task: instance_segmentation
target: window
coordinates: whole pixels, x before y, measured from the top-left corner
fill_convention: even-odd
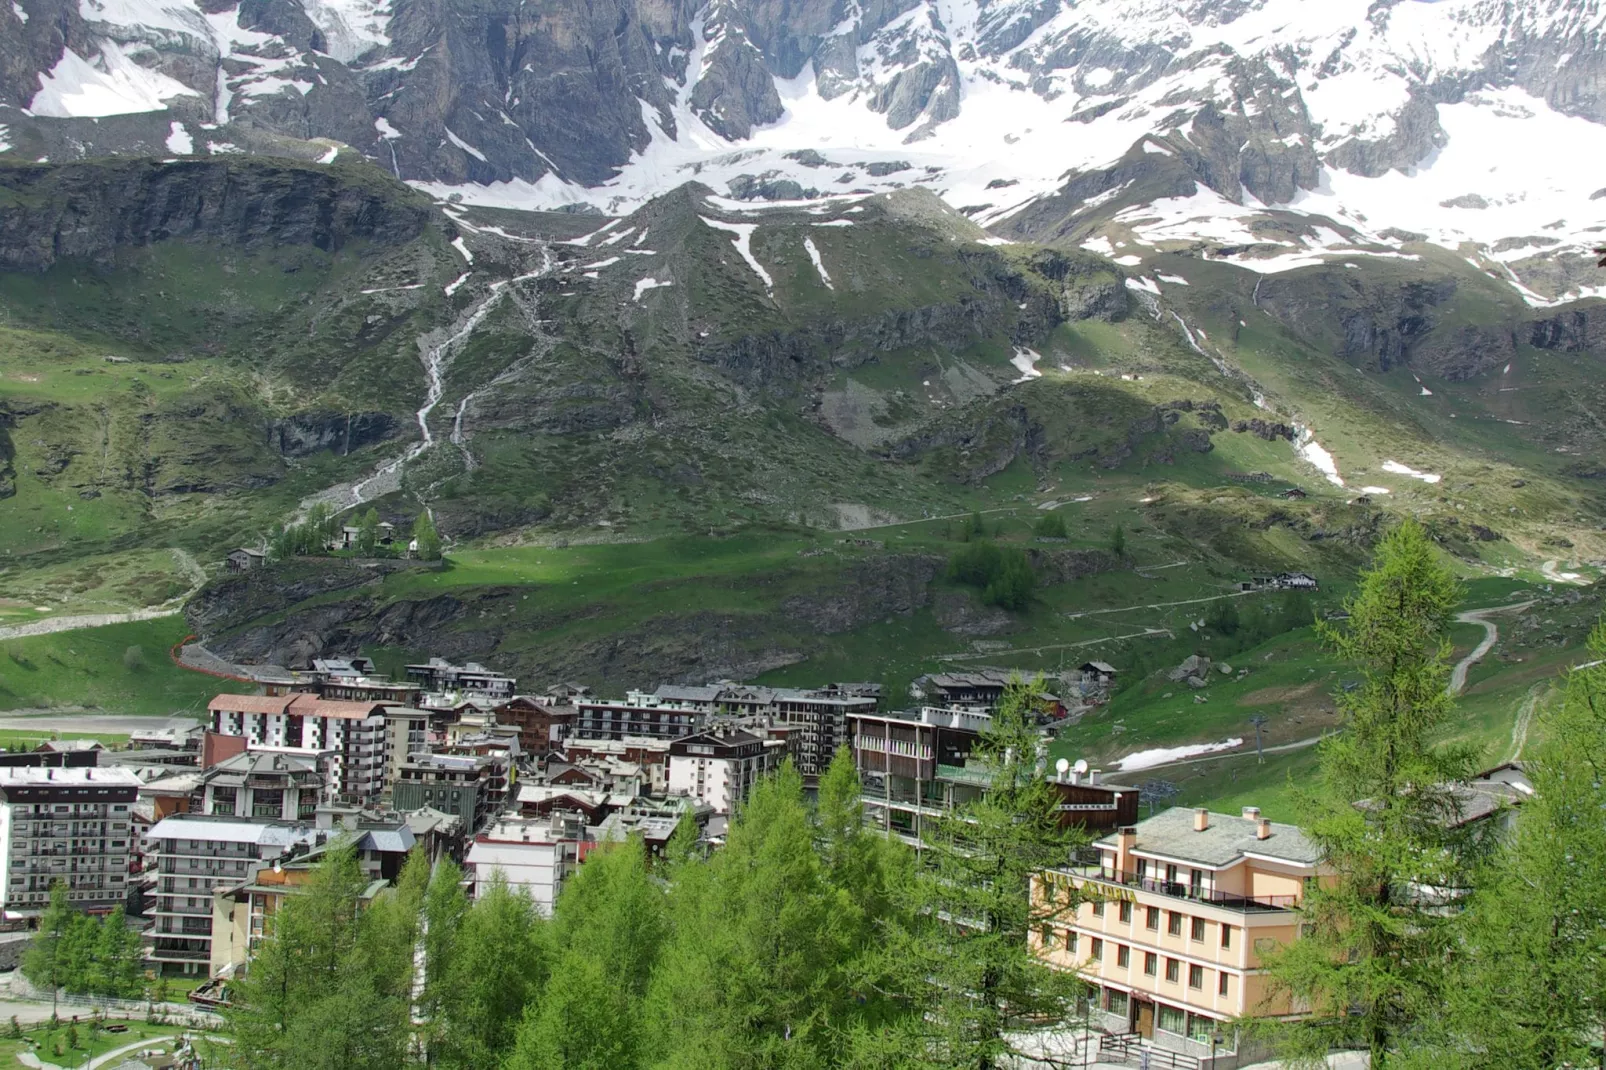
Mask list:
[[[1096,962],[1102,962],[1103,940],[1098,938],[1093,938],[1090,943],[1090,960]]]
[[[1130,967],[1130,948],[1125,945],[1118,945],[1117,950],[1117,965],[1119,968],[1126,969]]]
[[[1172,936],[1181,936],[1183,927],[1183,915],[1175,911],[1170,911],[1168,921],[1168,933]]]
[[[1189,964],[1188,981],[1190,988],[1199,989],[1203,989],[1204,979],[1204,969],[1201,965],[1193,964]]]
[[[1055,933],[1053,929],[1045,926],[1041,932],[1041,943],[1044,950],[1052,950],[1055,946]]]
[[[1222,949],[1230,949],[1232,945],[1232,934],[1233,930],[1232,926],[1223,923],[1220,928],[1221,932],[1220,944]]]
[[[1146,952],[1144,962],[1144,973],[1148,976],[1155,976],[1157,972],[1157,964],[1158,958],[1156,954],[1151,952]]]
[[[1226,998],[1229,994],[1229,974],[1224,971],[1219,973],[1218,978],[1218,995]]]
[[[1076,932],[1072,931],[1067,933],[1066,942],[1067,950],[1074,955],[1077,951],[1079,939]]]
[[[1123,1015],[1127,1014],[1129,1005],[1129,998],[1127,994],[1113,989],[1105,989],[1106,999],[1106,1009],[1109,1013]]]
[[[1178,867],[1174,864],[1167,864],[1165,868],[1165,880],[1167,884],[1173,884],[1177,883]]]
[[[1194,1014],[1188,1014],[1188,1036],[1195,1041],[1207,1044],[1211,1042],[1212,1036],[1218,1033],[1220,1023],[1206,1016]],[[1225,1035],[1221,1039],[1225,1041]]]
[[[1157,1026],[1162,1030],[1176,1034],[1182,1034],[1186,1026],[1186,1016],[1183,1010],[1161,1004],[1157,1004]]]
[[[1146,908],[1146,928],[1150,930],[1158,931],[1160,918],[1160,908],[1151,906]]]
[[[1166,963],[1165,978],[1168,983],[1178,983],[1180,976],[1180,964],[1179,960],[1172,958],[1167,958]]]
[[[1131,901],[1122,901],[1120,905],[1120,921],[1125,924],[1131,924],[1133,911]]]
[[[1196,917],[1191,919],[1191,939],[1194,941],[1203,941],[1205,938],[1206,923],[1204,918]]]
[[[1197,869],[1192,869],[1190,876],[1190,891],[1193,896],[1197,897],[1201,895],[1203,890],[1203,872]]]
[[[1092,915],[1096,917],[1103,917],[1105,910],[1105,904],[1103,900],[1096,900],[1091,903]]]

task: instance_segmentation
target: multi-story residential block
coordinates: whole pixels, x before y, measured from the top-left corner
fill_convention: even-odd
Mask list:
[[[310,757],[328,757],[327,773],[333,792],[342,799],[364,803],[377,801],[386,788],[388,731],[384,705],[376,701],[346,702],[324,699],[305,691],[273,696],[219,695],[209,703],[213,733],[244,738],[249,749],[278,751]]]
[[[426,752],[430,749],[429,712],[412,706],[387,706],[384,711],[386,723],[386,790],[393,792],[395,783],[399,780],[402,766],[413,754]]]
[[[126,902],[133,840],[131,816],[141,782],[133,772],[121,768],[0,766],[0,908],[8,918],[37,916],[47,905],[52,885],[65,883],[71,905],[83,911],[104,912]]]
[[[626,736],[618,739],[601,739],[572,737],[565,740],[562,753],[566,762],[600,770],[605,774],[615,770],[628,773],[628,767],[634,766],[639,773],[647,790],[652,793],[662,793],[667,787],[667,762],[671,740],[644,736],[636,737]]]
[[[482,697],[499,703],[510,700],[516,692],[516,678],[498,673],[474,662],[463,665],[454,665],[441,658],[431,658],[425,663],[408,665],[405,670],[408,680],[412,681],[428,692],[464,697]]]
[[[811,783],[824,774],[837,750],[848,738],[848,718],[857,715],[874,715],[879,707],[877,695],[842,689],[842,684],[821,689],[776,688],[767,714],[775,723],[789,727],[788,750],[799,772]]]
[[[850,714],[854,759],[863,785],[862,799],[867,820],[911,843],[918,843],[928,823],[984,796],[991,781],[986,765],[973,756],[982,731],[992,718],[987,713],[926,706],[917,713]],[[1073,772],[1065,771],[1046,778],[1060,800],[1057,805],[1062,823],[1095,832],[1113,829],[1137,820],[1140,793],[1137,787],[1104,781],[1101,771]]]
[[[629,691],[623,701],[582,698],[576,702],[576,719],[574,735],[585,738],[622,739],[627,736],[645,736],[660,739],[675,739],[690,735],[702,728],[711,714],[709,710],[681,704],[676,700],[663,700],[653,692]]]
[[[323,858],[327,844],[304,850],[296,850],[270,865],[258,865],[251,877],[242,883],[221,885],[213,895],[209,974],[213,977],[231,977],[250,961],[267,932],[268,922],[290,896],[295,894],[311,880]],[[359,908],[366,908],[389,882],[375,877],[358,896]]]
[[[549,916],[564,883],[584,859],[586,851],[593,845],[584,821],[571,815],[555,814],[543,819],[504,819],[476,836],[468,848],[466,866],[475,897],[481,896],[493,880],[502,879],[512,888],[529,894],[537,909]]]
[[[1174,808],[1095,842],[1096,861],[1049,871],[1033,882],[1033,894],[1039,905],[1067,901],[1073,888],[1087,901],[1061,912],[1030,938],[1039,955],[1053,966],[1076,972],[1096,989],[1099,1024],[1112,1033],[1138,1033],[1155,1045],[1195,1057],[1212,1053],[1233,1059],[1242,1054],[1230,1023],[1249,1016],[1283,1016],[1295,1011],[1286,998],[1271,998],[1262,965],[1269,952],[1299,937],[1299,916],[1295,911],[1310,884],[1323,876],[1319,851],[1298,827],[1265,821],[1253,807],[1236,816]]]
[[[518,733],[522,754],[533,757],[543,757],[562,746],[572,729],[577,715],[573,706],[560,705],[548,699],[525,696],[517,696],[493,708],[495,726],[515,729]]]
[[[325,789],[325,775],[318,759],[276,752],[247,751],[229,758],[199,773],[188,812],[210,816],[237,816],[268,820],[309,821],[314,819]]]
[[[722,728],[676,740],[671,743],[668,760],[668,787],[671,794],[684,795],[710,806],[716,814],[728,814],[743,802],[759,778],[778,768],[785,755],[785,743],[777,739],[768,739],[740,729]]]
[[[155,900],[148,958],[160,969],[178,968],[189,975],[207,969],[211,961],[213,893],[219,886],[243,883],[263,863],[285,856],[295,846],[322,843],[328,834],[306,824],[235,817],[177,813],[156,823],[147,835],[154,872]]]
[[[429,807],[459,817],[470,834],[483,828],[505,803],[510,775],[510,759],[504,753],[452,754],[445,753],[413,754],[401,767],[399,777],[392,790],[392,807],[404,813]]]

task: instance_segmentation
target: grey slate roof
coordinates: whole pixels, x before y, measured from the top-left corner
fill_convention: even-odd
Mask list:
[[[1138,852],[1216,867],[1230,865],[1246,854],[1268,857],[1302,865],[1313,865],[1321,859],[1321,852],[1298,826],[1271,822],[1271,836],[1264,840],[1256,839],[1256,822],[1237,816],[1211,813],[1209,826],[1203,833],[1194,829],[1194,812],[1191,808],[1174,807],[1139,823],[1135,848]],[[1099,846],[1115,848],[1116,838],[1113,834],[1098,841]]]

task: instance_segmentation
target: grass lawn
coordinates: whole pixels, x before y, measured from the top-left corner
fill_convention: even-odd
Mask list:
[[[177,616],[8,640],[0,644],[0,710],[73,706],[96,708],[111,713],[162,716],[203,714],[209,699],[221,692],[251,692],[254,687],[179,668],[169,659],[168,649],[188,634],[183,617]],[[140,652],[137,658],[127,653],[136,646]]]
[[[41,1061],[68,1068],[80,1066],[105,1053],[141,1041],[149,1041],[154,1046],[185,1031],[181,1026],[149,1023],[137,1020],[108,1019],[106,1024],[127,1025],[127,1031],[116,1033],[101,1031],[91,1038],[90,1015],[87,1008],[63,1006],[61,1010],[62,1023],[54,1029],[47,1024],[24,1030],[22,1038],[0,1036],[0,1065],[20,1065],[14,1058],[21,1053],[33,1052]],[[69,1029],[73,1027],[70,1019],[75,1011],[80,1019],[76,1026],[76,1046],[69,1046]]]

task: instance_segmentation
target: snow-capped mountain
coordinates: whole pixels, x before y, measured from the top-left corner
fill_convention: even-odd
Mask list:
[[[442,0],[72,0],[7,0],[0,10],[0,144],[25,157],[118,149],[179,152],[281,147],[282,137],[341,141],[432,192],[482,203],[624,211],[692,178],[746,200],[795,200],[923,184],[1002,237],[1064,237],[1123,258],[1190,243],[1264,272],[1340,255],[1405,256],[1421,240],[1461,251],[1541,304],[1592,292],[1582,251],[1606,234],[1606,180],[1590,162],[1606,159],[1606,5],[1592,0],[739,0],[458,5]]]

